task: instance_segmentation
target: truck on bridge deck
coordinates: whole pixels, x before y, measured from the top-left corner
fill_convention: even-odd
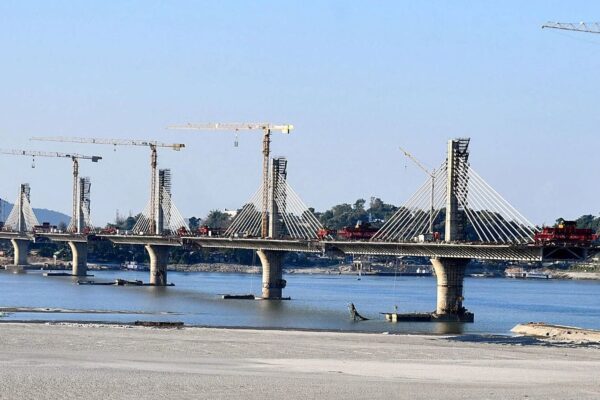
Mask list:
[[[355,226],[348,226],[341,228],[343,229],[336,230],[324,228],[319,230],[317,233],[318,239],[323,240],[328,237],[332,237],[337,238],[341,240],[368,240],[372,238],[377,232],[379,228],[374,227],[369,223],[363,223],[359,220]]]
[[[598,236],[592,229],[584,228],[577,228],[577,223],[574,221],[564,221],[555,227],[543,227],[542,230],[534,235],[534,240],[536,245],[570,245],[589,246],[593,243],[598,241]]]

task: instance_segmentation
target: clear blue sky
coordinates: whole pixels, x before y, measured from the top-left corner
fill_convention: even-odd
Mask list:
[[[1,147],[78,152],[105,156],[101,164],[82,163],[82,173],[92,177],[92,213],[96,225],[113,219],[117,208],[123,213],[142,211],[149,196],[148,152],[143,148],[122,148],[29,142],[30,135],[55,135],[157,139],[187,143],[184,152],[161,151],[160,166],[173,169],[174,199],[184,216],[204,216],[210,209],[237,208],[255,192],[260,182],[260,136],[252,134],[241,135],[239,148],[233,148],[233,134],[204,132],[193,133],[165,131],[167,124],[190,122],[267,121],[295,124],[293,135],[274,137],[273,152],[289,157],[289,181],[307,204],[322,210],[334,204],[377,196],[396,205],[405,201],[424,179],[424,175],[402,156],[397,146],[406,147],[431,168],[443,160],[446,140],[458,136],[472,137],[472,166],[509,201],[535,223],[551,222],[556,218],[600,213],[600,187],[598,183],[600,35],[542,30],[539,25],[547,21],[600,21],[600,3],[585,1],[427,1],[387,1],[365,2],[331,1],[82,1],[4,1],[0,2],[0,131]],[[33,206],[70,212],[70,161],[40,158],[34,170],[28,158],[2,156],[0,196],[13,202],[19,182],[31,182]]]

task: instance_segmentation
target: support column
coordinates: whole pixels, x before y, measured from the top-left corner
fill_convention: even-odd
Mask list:
[[[72,256],[72,276],[87,276],[87,264],[88,246],[87,242],[77,242],[69,241],[68,243],[71,250]]]
[[[473,314],[468,312],[463,306],[463,285],[466,266],[471,259],[449,258],[432,258],[431,261],[435,271],[437,280],[437,299],[436,316],[442,320],[469,322],[473,322]]]
[[[145,248],[150,257],[150,285],[163,286],[167,285],[167,267],[169,256],[169,246],[151,245],[145,245]]]
[[[12,238],[11,242],[13,246],[14,254],[14,259],[13,266],[21,266],[28,265],[27,258],[29,246],[29,239],[22,239]]]
[[[263,270],[262,277],[262,299],[282,299],[282,290],[286,285],[286,281],[282,279],[282,268],[283,262],[286,252],[281,251],[259,250],[257,252],[261,262]]]

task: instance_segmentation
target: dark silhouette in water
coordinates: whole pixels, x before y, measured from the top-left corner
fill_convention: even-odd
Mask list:
[[[369,319],[365,317],[364,317],[358,313],[353,303],[350,303],[348,306],[350,313],[351,317],[353,320],[354,321],[364,321]]]

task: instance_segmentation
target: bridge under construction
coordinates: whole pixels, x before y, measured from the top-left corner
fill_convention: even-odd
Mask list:
[[[0,239],[10,240],[14,248],[14,262],[15,266],[27,264],[27,243],[41,237],[69,243],[72,253],[72,274],[79,277],[87,275],[87,248],[90,238],[109,240],[113,243],[144,246],[150,257],[150,285],[167,286],[167,267],[170,249],[176,247],[218,249],[244,249],[256,251],[262,265],[262,299],[282,300],[286,283],[283,276],[283,263],[286,253],[293,252],[385,256],[414,256],[430,258],[437,277],[437,305],[432,318],[445,321],[472,321],[472,315],[465,309],[463,284],[466,266],[472,259],[528,262],[552,260],[581,260],[600,250],[594,243],[536,243],[535,238],[539,229],[507,201],[472,168],[469,159],[470,138],[460,138],[448,140],[445,161],[433,171],[426,170],[427,180],[370,238],[361,240],[340,239],[326,229],[288,182],[289,165],[286,158],[270,156],[271,132],[290,133],[292,125],[261,124],[188,124],[173,127],[192,130],[224,130],[228,131],[257,130],[263,132],[263,177],[255,193],[244,202],[226,230],[218,236],[193,232],[175,205],[170,169],[158,169],[157,148],[184,149],[184,144],[167,144],[154,141],[55,137],[48,138],[38,137],[34,140],[91,144],[148,146],[151,151],[151,169],[149,201],[131,231],[97,230],[92,226],[90,214],[90,178],[79,178],[77,160],[95,158],[71,154],[74,165],[73,217],[66,232],[39,224],[32,210],[30,188],[26,183],[20,186],[16,202],[0,233]],[[443,216],[443,232],[434,232],[433,221]],[[2,151],[14,155],[20,151]]]

